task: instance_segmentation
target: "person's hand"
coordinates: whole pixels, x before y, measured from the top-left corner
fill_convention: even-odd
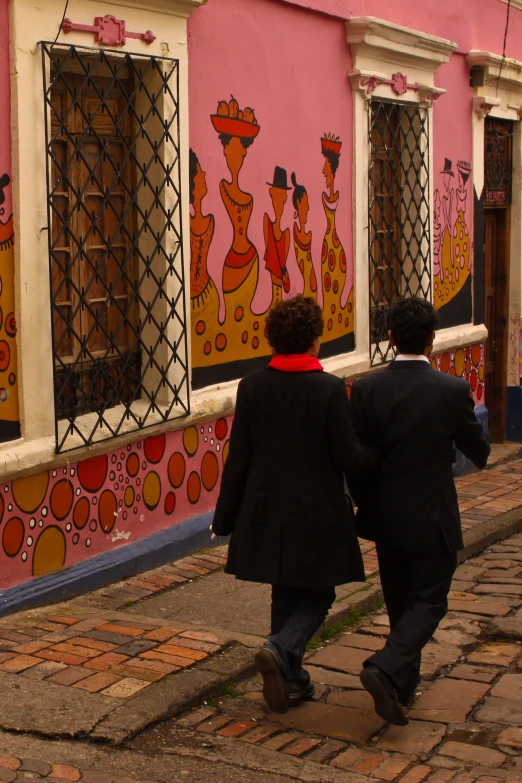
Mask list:
[[[212,524],[209,528],[212,534],[211,536],[211,540],[213,540],[217,538],[216,534],[214,532],[213,534],[212,526]]]

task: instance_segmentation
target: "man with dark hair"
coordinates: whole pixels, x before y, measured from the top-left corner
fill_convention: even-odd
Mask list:
[[[358,506],[357,521],[359,535],[376,543],[382,586],[390,623],[390,633],[383,649],[368,658],[361,673],[361,682],[374,698],[376,712],[388,722],[404,726],[408,722],[400,705],[409,706],[420,680],[421,653],[447,611],[447,597],[457,562],[457,553],[463,546],[459,510],[452,469],[454,445],[480,469],[486,466],[490,448],[487,436],[475,415],[469,384],[463,380],[433,370],[429,361],[438,322],[437,312],[428,301],[409,297],[397,303],[389,313],[388,336],[398,355],[386,370],[368,375],[353,384],[351,399],[355,429],[362,443],[378,448],[382,459],[381,467],[370,480],[353,486],[352,493]]]

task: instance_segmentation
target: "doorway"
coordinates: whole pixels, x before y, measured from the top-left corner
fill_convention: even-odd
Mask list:
[[[484,303],[485,324],[488,330],[488,337],[485,347],[485,396],[489,417],[489,427],[491,442],[504,443],[506,428],[507,392],[508,297],[509,283],[508,277],[509,265],[509,208],[489,208],[485,209],[484,232],[484,274],[485,280]]]
[[[510,226],[512,171],[513,122],[492,117],[487,117],[485,125],[484,174],[484,321],[489,333],[485,348],[485,400],[488,408],[490,437],[492,442],[501,443],[505,441],[507,406],[507,351],[508,347]]]

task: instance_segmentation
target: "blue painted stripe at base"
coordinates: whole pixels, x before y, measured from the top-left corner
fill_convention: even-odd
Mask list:
[[[518,442],[522,443],[522,386],[507,387],[507,417],[506,436],[509,441]]]
[[[472,462],[468,459],[458,450],[456,450],[456,461],[453,466],[453,476],[459,476],[476,469]],[[488,432],[488,411],[485,405],[482,404],[475,407],[475,414],[480,422],[482,423],[486,432]]]
[[[207,512],[146,537],[62,569],[53,573],[7,589],[0,591],[0,617],[20,611],[69,599],[84,593],[95,590],[141,572],[156,568],[186,555],[196,549],[212,546],[209,528],[212,522],[213,512]],[[222,543],[223,539],[217,539],[212,544]]]

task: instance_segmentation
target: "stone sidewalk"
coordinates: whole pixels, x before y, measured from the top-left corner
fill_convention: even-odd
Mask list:
[[[458,567],[450,598],[450,610],[423,656],[422,681],[406,727],[390,727],[374,714],[372,698],[362,689],[358,677],[363,661],[383,644],[389,626],[383,611],[364,619],[357,628],[347,627],[333,642],[320,644],[308,654],[308,668],[316,685],[316,699],[282,715],[267,713],[258,676],[236,686],[214,702],[205,704],[144,733],[131,746],[149,754],[169,754],[174,747],[192,747],[195,754],[211,755],[217,760],[231,756],[256,758],[258,764],[276,765],[273,757],[279,755],[281,773],[290,768],[286,765],[299,759],[308,771],[322,765],[325,780],[335,780],[334,770],[344,772],[338,779],[350,783],[391,780],[397,783],[522,783],[522,534],[488,548],[483,554]]]
[[[259,647],[269,632],[269,587],[238,582],[223,573],[227,547],[218,546],[54,607],[27,611],[0,620],[0,687],[2,691],[0,730],[38,733],[51,737],[88,738],[120,745],[151,725],[170,717],[252,672],[253,651]],[[522,527],[522,460],[518,459],[480,473],[471,474],[457,480],[468,555]],[[334,624],[354,619],[375,606],[381,596],[374,545],[362,541],[367,583],[342,586],[328,620]],[[465,580],[454,587],[464,596],[468,587]],[[461,597],[463,612],[470,599]]]

